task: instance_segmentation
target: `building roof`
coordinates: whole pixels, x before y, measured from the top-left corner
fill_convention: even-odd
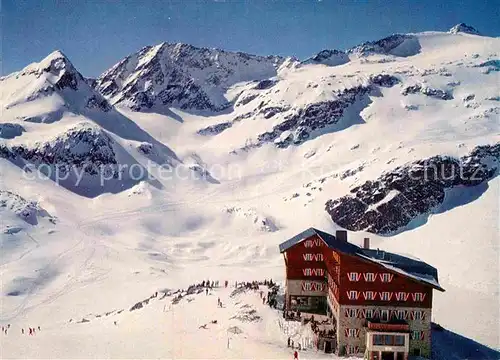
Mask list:
[[[390,271],[412,279],[441,291],[445,290],[439,285],[437,269],[426,263],[418,259],[405,256],[377,249],[365,249],[351,243],[337,239],[334,235],[325,232],[311,227],[280,244],[279,249],[281,254],[290,248],[314,235],[318,236],[332,249],[352,256],[356,256],[366,261],[369,261]]]

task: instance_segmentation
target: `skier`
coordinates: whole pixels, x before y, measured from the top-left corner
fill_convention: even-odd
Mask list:
[[[42,330],[41,329],[39,325],[38,327],[38,331]]]
[[[289,337],[288,336],[287,347],[290,347],[291,343],[291,338]]]
[[[32,328],[29,328],[29,334],[30,336],[34,334],[33,333]]]
[[[298,353],[296,349],[294,352],[294,360],[298,360]]]
[[[24,336],[24,329],[21,330],[23,331],[21,331]]]
[[[218,300],[218,307],[221,307],[221,302],[219,297]]]
[[[206,288],[206,295],[208,295],[208,288]]]

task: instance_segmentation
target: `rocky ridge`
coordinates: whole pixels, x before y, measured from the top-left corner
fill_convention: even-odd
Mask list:
[[[140,51],[125,58],[100,76],[95,83],[95,88],[114,104],[120,104],[131,108],[136,111],[146,110],[156,107],[178,107],[185,110],[199,110],[220,111],[230,106],[230,102],[224,97],[225,91],[232,85],[239,82],[265,79],[275,76],[279,67],[286,60],[277,56],[259,56],[238,52],[230,52],[218,49],[198,48],[191,45],[179,43],[175,44],[163,43],[158,45],[144,47]]]
[[[469,187],[478,185],[486,182],[498,174],[500,155],[500,143],[493,145],[479,146],[473,149],[471,153],[458,159],[448,156],[437,156],[413,162],[396,168],[383,174],[376,180],[366,182],[360,186],[353,188],[348,195],[327,202],[325,209],[335,223],[350,231],[366,231],[383,235],[389,235],[403,229],[418,217],[427,215],[434,209],[444,202],[446,191],[459,187]]]

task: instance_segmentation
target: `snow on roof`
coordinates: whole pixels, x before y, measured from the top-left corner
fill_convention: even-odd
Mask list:
[[[365,249],[351,243],[337,239],[334,235],[325,232],[311,227],[279,245],[280,253],[284,252],[290,248],[314,235],[318,236],[331,248],[346,254],[356,256],[381,266],[390,271],[392,271],[412,279],[416,281],[430,286],[441,291],[445,290],[439,285],[437,269],[419,259],[377,249]]]

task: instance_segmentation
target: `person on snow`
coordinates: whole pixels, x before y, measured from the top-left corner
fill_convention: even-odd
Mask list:
[[[296,349],[294,352],[294,360],[298,360],[298,352]]]
[[[24,329],[21,329],[22,334],[24,335]]]
[[[290,347],[291,343],[291,338],[289,337],[288,336],[287,347]]]
[[[206,289],[206,295],[208,295],[208,291],[209,291],[207,287]]]
[[[38,327],[38,331],[42,330],[41,329],[39,325]]]
[[[34,334],[33,333],[32,328],[29,328],[29,334],[30,336]]]

